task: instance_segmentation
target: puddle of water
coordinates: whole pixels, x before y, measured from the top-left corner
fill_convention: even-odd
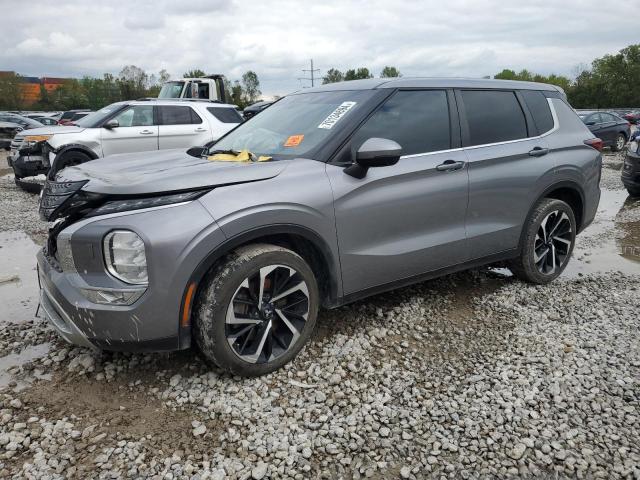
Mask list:
[[[39,291],[36,267],[36,254],[39,248],[25,232],[11,232],[0,232],[0,279],[11,279],[11,281],[0,283],[0,325],[5,325],[9,323],[22,323],[33,319],[39,302]]]
[[[616,222],[617,218],[627,214],[631,210],[640,210],[640,202],[628,201],[628,196],[626,190],[602,190],[602,194],[599,207],[594,222],[582,234],[578,236],[572,258],[562,276],[566,278],[574,278],[582,274],[601,272],[620,272],[628,274],[640,274],[640,222]]]
[[[42,343],[44,344],[33,345],[25,347],[20,353],[12,353],[0,358],[0,389],[7,387],[14,378],[9,370],[17,366],[21,366],[32,360],[43,357],[48,354],[50,347],[50,343]],[[26,386],[34,378],[26,378],[21,380],[15,388],[18,391]],[[51,378],[36,371],[33,377],[45,379]]]

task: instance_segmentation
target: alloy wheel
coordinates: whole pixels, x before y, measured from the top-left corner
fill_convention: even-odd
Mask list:
[[[539,272],[545,275],[553,275],[557,270],[562,268],[567,261],[571,250],[573,239],[572,225],[568,215],[564,212],[557,210],[550,213],[544,218],[539,227],[534,242],[534,262]]]
[[[281,265],[271,265],[260,268],[243,281],[234,294],[228,308],[225,323],[225,333],[227,341],[236,355],[246,362],[259,364],[273,361],[288,351],[298,340],[307,320],[309,312],[309,294],[308,287],[301,274],[289,266]]]
[[[619,135],[616,140],[616,146],[618,151],[622,150],[623,149],[625,144],[625,140],[624,136],[620,135]]]

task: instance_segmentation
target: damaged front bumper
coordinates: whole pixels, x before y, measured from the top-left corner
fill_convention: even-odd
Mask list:
[[[52,160],[50,157],[55,155],[45,142],[40,142],[32,146],[25,146],[16,151],[8,160],[9,164],[13,169],[16,176],[21,177],[35,176],[48,173],[49,168]]]

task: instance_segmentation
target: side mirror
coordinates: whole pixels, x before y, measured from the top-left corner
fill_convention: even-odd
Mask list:
[[[596,124],[596,122],[594,121],[588,121],[590,122],[586,122],[587,127],[588,126],[592,126]]]
[[[192,147],[188,149],[186,153],[191,156],[198,158],[202,158],[202,157],[208,150],[209,149],[205,146],[200,146],[196,147]]]
[[[107,129],[111,129],[119,127],[119,123],[118,120],[114,119],[111,119],[109,120],[103,124],[103,127]]]
[[[345,174],[361,179],[365,176],[369,168],[389,166],[395,165],[399,160],[403,148],[396,142],[392,140],[381,138],[368,138],[360,147],[356,153],[355,163],[344,169]]]

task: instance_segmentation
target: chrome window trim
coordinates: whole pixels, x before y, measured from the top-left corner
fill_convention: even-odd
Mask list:
[[[554,125],[551,129],[537,136],[511,140],[507,141],[484,144],[465,147],[427,152],[401,156],[400,159],[419,157],[444,153],[461,151],[479,148],[495,146],[539,139],[547,136],[553,133],[559,129],[559,122],[556,110],[551,98],[546,98],[549,105]]]

